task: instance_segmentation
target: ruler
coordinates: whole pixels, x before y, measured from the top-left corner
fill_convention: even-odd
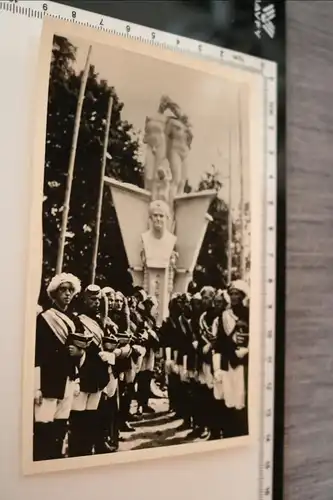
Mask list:
[[[262,374],[260,430],[260,447],[259,500],[273,500],[274,403],[275,369],[275,346],[276,282],[276,248],[277,226],[276,218],[277,208],[277,67],[276,63],[258,58],[242,53],[134,24],[52,2],[11,0],[13,1],[0,1],[0,14],[4,11],[17,15],[41,20],[46,16],[52,17],[91,27],[112,34],[133,38],[137,40],[167,48],[171,50],[185,52],[193,54],[200,58],[210,59],[248,71],[260,73],[264,80],[264,116],[265,180],[265,196],[264,205],[265,223],[264,274],[264,282],[263,291],[264,295],[262,353]]]

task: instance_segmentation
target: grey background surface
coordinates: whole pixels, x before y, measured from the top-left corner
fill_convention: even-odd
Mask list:
[[[287,117],[288,124],[287,155],[287,218],[288,222],[287,239],[287,305],[286,358],[285,463],[285,500],[333,500],[333,392],[332,388],[333,346],[333,303],[332,299],[333,285],[333,53],[333,1],[301,1],[289,0],[287,7]],[[280,342],[277,334],[277,348]]]

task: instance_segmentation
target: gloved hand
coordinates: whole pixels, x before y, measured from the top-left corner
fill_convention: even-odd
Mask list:
[[[78,383],[75,384],[74,393],[74,397],[78,397],[80,393],[80,384]]]
[[[101,351],[99,354],[99,355],[103,362],[105,362],[109,364],[114,364],[114,361],[115,357],[114,353],[107,352],[105,351]]]
[[[35,391],[34,399],[34,403],[39,406],[42,404],[43,396],[41,391],[40,390],[36,390],[38,391]]]
[[[219,369],[214,372],[214,381],[218,382],[222,382],[223,376],[223,371],[220,369]]]

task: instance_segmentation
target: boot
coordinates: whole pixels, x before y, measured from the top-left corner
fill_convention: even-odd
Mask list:
[[[33,443],[33,461],[42,461],[47,460],[54,459],[56,454],[55,448],[55,438],[54,431],[53,422],[45,423],[35,422],[34,426]]]
[[[68,440],[68,453],[69,457],[77,457],[86,456],[91,454],[91,437],[89,431],[89,424],[90,426],[88,411],[72,411],[70,416],[69,427],[70,428]]]
[[[146,371],[140,373],[138,379],[138,406],[141,407],[144,413],[155,413],[154,409],[149,406],[150,389],[150,385],[152,376],[152,372],[146,370]]]
[[[94,441],[93,445],[95,454],[102,454],[110,452],[108,444],[109,438],[109,426],[110,412],[109,408],[108,399],[109,399],[106,394],[102,394],[101,400],[97,409],[92,417],[94,421],[92,423],[94,430]]]

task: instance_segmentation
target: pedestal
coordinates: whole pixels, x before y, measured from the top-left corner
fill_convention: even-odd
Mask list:
[[[148,230],[148,208],[151,201],[151,194],[147,191],[130,184],[122,183],[106,177],[104,183],[110,187],[126,252],[133,279],[134,285],[143,286],[148,294],[156,296],[159,304],[159,323],[168,315],[168,304],[170,292],[168,288],[169,280],[169,269],[165,267],[148,266],[144,272],[141,255],[142,245],[142,235]],[[210,204],[216,193],[212,190],[176,197],[174,207],[175,223],[176,249],[179,255],[171,293],[176,292],[186,292],[189,284],[193,277],[193,273],[206,231],[209,222],[211,218],[207,213]]]

